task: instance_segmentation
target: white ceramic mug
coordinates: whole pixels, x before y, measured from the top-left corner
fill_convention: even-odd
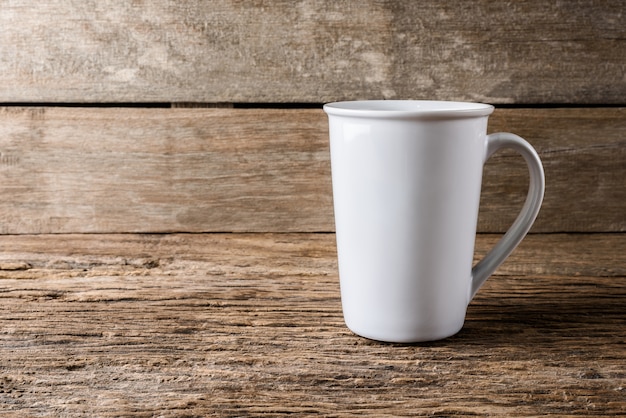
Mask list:
[[[487,134],[487,119],[494,109],[492,105],[458,102],[424,101],[355,101],[325,104],[324,109],[329,118],[332,180],[342,307],[346,324],[354,333],[371,339],[393,342],[415,342],[441,339],[457,333],[463,326],[467,306],[479,288],[521,241],[533,224],[542,203],[545,185],[543,169],[538,155],[531,145],[518,136],[508,133]],[[513,148],[525,158],[530,172],[530,186],[525,204],[513,225],[487,255],[472,268],[483,165],[492,154],[501,148]]]

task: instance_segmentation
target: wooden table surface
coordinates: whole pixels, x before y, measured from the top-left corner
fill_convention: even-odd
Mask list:
[[[322,415],[326,416],[371,415],[613,416],[626,415],[626,238],[625,234],[531,234],[484,286],[469,307],[464,329],[454,337],[434,343],[406,345],[380,343],[355,336],[343,324],[333,234],[188,234],[42,235],[0,236],[0,416],[177,416]],[[488,234],[477,237],[476,258],[492,246],[498,236]]]

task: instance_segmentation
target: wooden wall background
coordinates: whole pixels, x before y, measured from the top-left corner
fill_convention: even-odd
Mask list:
[[[210,1],[47,1],[34,5],[24,0],[1,0],[0,15],[0,234],[143,232],[235,232],[333,231],[326,118],[319,106],[324,102],[348,99],[445,99],[483,101],[501,105],[491,119],[490,131],[509,130],[525,137],[537,147],[546,167],[547,187],[545,203],[534,232],[601,232],[626,230],[626,109],[626,24],[624,0],[554,2],[527,0],[516,2],[468,1]],[[501,232],[508,227],[525,197],[526,173],[520,158],[503,152],[487,164],[479,227],[482,232]]]

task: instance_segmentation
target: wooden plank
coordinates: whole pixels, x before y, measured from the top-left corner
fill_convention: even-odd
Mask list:
[[[523,136],[536,147],[542,159],[546,175],[546,193],[543,206],[536,222],[535,232],[599,231],[626,231],[626,108],[614,109],[538,109],[498,110],[490,120],[490,132],[507,131]],[[483,204],[479,218],[479,229],[484,232],[501,232],[511,224],[526,195],[528,182],[519,180],[528,176],[526,166],[515,153],[503,152],[486,163],[483,184]]]
[[[59,274],[78,275],[99,275],[103,274],[126,275],[125,271],[132,272],[131,276],[156,272],[177,274],[185,270],[228,276],[254,271],[260,274],[276,276],[297,275],[335,275],[337,271],[335,237],[333,233],[254,234],[88,234],[0,235],[0,270],[3,278],[22,279],[42,279]],[[557,276],[586,277],[626,277],[626,243],[625,234],[577,233],[573,234],[529,234],[501,267],[496,271],[495,275],[536,278]],[[499,234],[477,234],[474,262],[478,262],[502,235]],[[284,259],[278,263],[274,259],[277,253],[284,254]]]
[[[0,400],[3,413],[19,415],[170,416],[312,415],[331,416],[477,415],[486,416],[621,416],[626,414],[625,334],[626,298],[624,234],[563,235],[531,235],[520,248],[512,275],[504,274],[489,279],[470,306],[463,330],[452,338],[435,343],[411,345],[383,344],[356,337],[343,325],[332,234],[236,234],[182,235],[60,236],[0,237],[1,261],[30,263],[30,269],[0,271]],[[547,261],[555,259],[580,267],[581,276],[562,274]],[[597,273],[600,263],[593,255],[606,255],[615,274],[610,278]],[[478,251],[486,252],[495,236],[478,237]],[[544,263],[544,274],[535,275],[524,263]]]
[[[362,98],[421,98],[477,100],[498,103],[624,103],[626,84],[623,76],[626,69],[626,0],[579,0],[573,2],[546,2],[542,0],[521,0],[514,3],[473,0],[402,2],[369,0],[315,1],[187,1],[182,5],[174,1],[128,2],[123,0],[44,2],[35,5],[25,0],[1,0],[0,5],[0,102],[318,102]]]
[[[43,232],[120,232],[312,230],[328,227],[332,214],[327,140],[323,134],[321,111],[290,112],[283,111],[215,109],[113,109],[7,108],[2,113],[2,147],[6,162],[1,172],[2,194],[7,197],[0,204],[2,233]]]
[[[238,109],[1,108],[0,117],[0,234],[40,233],[179,232],[307,232],[334,230],[326,117],[321,110]],[[623,186],[626,175],[626,108],[497,110],[491,119],[490,131],[508,130],[524,136],[538,148],[546,169],[547,189],[544,205],[533,231],[537,232],[605,232],[626,230],[626,191]],[[504,152],[490,159],[486,167],[478,230],[485,232],[501,232],[507,229],[523,203],[528,175],[520,157]]]

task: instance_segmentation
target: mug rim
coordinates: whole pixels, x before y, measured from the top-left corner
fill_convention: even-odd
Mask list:
[[[357,100],[353,101],[341,101],[328,103],[323,106],[323,110],[329,115],[374,118],[443,119],[442,118],[474,117],[489,116],[494,110],[494,106],[488,104],[473,102],[429,100]]]

